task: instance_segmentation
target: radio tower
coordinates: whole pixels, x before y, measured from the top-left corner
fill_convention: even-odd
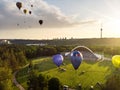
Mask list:
[[[102,24],[101,22],[100,34],[100,38],[102,38],[102,34],[103,28],[102,29]]]

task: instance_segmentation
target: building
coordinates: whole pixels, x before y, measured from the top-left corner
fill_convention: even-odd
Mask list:
[[[0,45],[3,44],[10,44],[12,43],[8,40],[4,39],[2,40],[0,40]]]
[[[83,56],[83,59],[86,60],[98,60],[102,58],[100,58],[91,50],[87,47],[83,46],[78,46],[74,48],[70,51],[72,51],[77,50],[81,52]]]

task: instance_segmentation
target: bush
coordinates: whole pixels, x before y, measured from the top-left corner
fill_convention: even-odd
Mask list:
[[[48,90],[60,90],[60,82],[58,78],[51,78],[48,82]]]
[[[117,75],[113,75],[107,79],[106,85],[104,89],[105,90],[120,90],[120,78],[119,74]]]

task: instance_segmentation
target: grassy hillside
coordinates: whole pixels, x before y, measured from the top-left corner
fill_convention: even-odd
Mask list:
[[[95,86],[97,82],[104,83],[105,83],[106,80],[109,75],[111,75],[115,70],[115,69],[112,64],[111,61],[103,61],[99,62],[93,61],[83,61],[78,70],[74,70],[69,59],[65,59],[64,61],[64,65],[63,65],[60,67],[66,69],[66,71],[61,71],[63,70],[58,69],[52,61],[51,57],[43,57],[45,58],[41,58],[39,59],[33,60],[34,67],[38,70],[38,74],[43,73],[44,75],[48,75],[52,77],[56,77],[60,79],[61,82],[64,86],[64,84],[70,86],[68,87],[74,88],[80,84],[81,84],[83,88],[88,88],[92,85]],[[28,73],[27,72],[28,68],[26,67],[24,68],[19,72],[17,76],[17,80],[25,87],[27,88],[27,83],[26,85]]]

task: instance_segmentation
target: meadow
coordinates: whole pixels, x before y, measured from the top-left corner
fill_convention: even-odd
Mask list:
[[[63,85],[67,85],[71,88],[77,88],[79,84],[80,85],[81,85],[83,89],[87,89],[91,87],[89,86],[94,86],[95,88],[100,89],[101,87],[96,84],[99,83],[102,85],[106,82],[107,78],[114,73],[115,69],[116,70],[112,64],[111,61],[104,60],[102,61],[89,61],[83,60],[83,61],[80,66],[77,70],[74,70],[74,69],[69,59],[70,58],[65,58],[63,64],[59,69],[54,63],[53,64],[52,57],[43,57],[41,58],[40,58],[32,60],[33,66],[34,64],[34,69],[36,70],[38,75],[42,73],[42,74],[52,77],[57,77],[60,81],[62,84]],[[27,82],[29,73],[28,72],[28,65],[26,66],[20,70],[18,74],[17,75],[17,79],[20,84],[27,89]]]

